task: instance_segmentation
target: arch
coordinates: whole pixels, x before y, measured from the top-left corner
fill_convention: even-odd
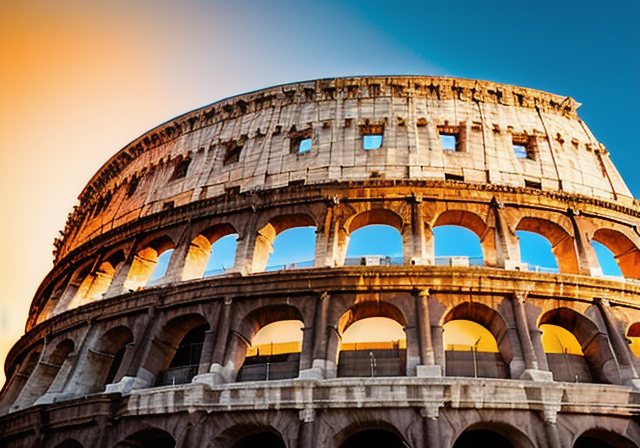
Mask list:
[[[14,364],[14,372],[8,371],[6,383],[4,388],[4,393],[0,398],[0,416],[7,409],[20,399],[20,395],[40,361],[43,345],[43,341],[38,341],[37,345],[20,355]]]
[[[336,447],[341,448],[358,448],[362,447],[373,448],[405,448],[409,446],[402,434],[397,428],[388,422],[383,420],[374,420],[370,421],[364,420],[351,424],[337,433],[334,437]]]
[[[209,227],[200,233],[191,240],[187,253],[182,274],[182,281],[200,278],[204,276],[208,263],[212,254],[212,247],[217,241],[226,236],[230,235],[237,234],[236,229],[230,224],[225,223]]]
[[[140,248],[136,253],[129,269],[124,285],[125,289],[136,290],[146,286],[154,271],[158,263],[158,258],[166,251],[175,249],[175,243],[167,236],[161,236]]]
[[[71,382],[72,389],[70,389],[76,396],[80,396],[103,391],[107,382],[110,371],[118,369],[121,359],[118,360],[116,355],[128,344],[133,342],[133,335],[130,329],[121,325],[103,332],[87,350],[84,357],[79,361],[78,366]]]
[[[70,309],[95,301],[102,299],[104,294],[109,287],[117,269],[124,260],[124,252],[120,250],[104,261],[94,270],[88,273],[78,288],[68,307]]]
[[[516,235],[520,254],[521,268],[530,271],[548,273],[558,273],[559,269],[557,259],[552,250],[552,244],[547,238],[537,233],[521,230],[517,230]]]
[[[394,228],[401,233],[403,232],[403,222],[402,217],[392,210],[381,208],[375,208],[357,214],[350,218],[345,224],[348,234],[350,234],[359,229],[365,226],[372,225],[386,225]]]
[[[406,338],[403,334],[401,338],[380,338],[386,340],[382,343],[376,342],[349,344],[339,344],[337,356],[337,376],[342,377],[375,376],[402,376],[406,374]],[[405,317],[401,310],[391,303],[385,302],[371,301],[357,304],[345,312],[338,321],[337,329],[341,339],[355,323],[365,323],[365,319],[378,318],[389,319],[403,329],[407,325]]]
[[[281,436],[272,431],[262,431],[244,437],[234,444],[232,448],[286,448],[286,445]]]
[[[305,326],[302,315],[298,309],[289,305],[273,305],[254,310],[245,317],[238,329],[231,352],[235,366],[240,366],[236,375],[236,381],[270,380],[294,378],[298,376],[300,360],[300,350],[295,350],[290,346],[285,346],[281,353],[274,353],[270,351],[268,355],[263,353],[253,353],[250,349],[258,332],[269,325],[281,322],[299,322],[301,327]]]
[[[593,235],[592,240],[597,242],[608,248],[613,254],[623,276],[629,278],[640,279],[640,248],[630,239],[624,233],[611,229],[599,229]]]
[[[553,359],[558,358],[547,354],[547,358],[551,370],[555,369],[561,369],[561,367],[551,367],[563,363],[569,363],[572,367],[573,377],[571,381],[586,382],[592,381],[618,383],[617,365],[606,334],[600,332],[596,324],[583,314],[569,308],[562,307],[548,311],[539,318],[538,326],[549,324],[561,327],[573,334],[579,343],[583,353],[586,365],[580,363],[580,358],[562,357],[565,359]]]
[[[505,321],[497,311],[483,304],[475,302],[463,302],[454,307],[442,317],[442,327],[455,320],[470,321],[478,324],[488,330],[495,340],[499,353],[474,350],[464,351],[446,350],[445,355],[445,364],[447,375],[456,376],[475,376],[495,378],[507,378],[511,377],[510,365],[514,357]]]
[[[173,384],[184,384],[189,383],[198,372],[200,365],[200,361],[206,333],[210,328],[209,324],[205,323],[199,325],[192,329],[182,338],[170,363],[167,369],[159,373],[156,381],[156,385],[161,386]]]
[[[551,242],[552,248],[552,252],[556,258],[558,267],[561,273],[572,274],[580,274],[576,248],[575,247],[573,235],[568,232],[560,225],[549,220],[535,217],[523,217],[517,225],[516,230],[532,232],[541,235]]]
[[[15,408],[23,408],[31,405],[47,391],[55,379],[59,371],[69,354],[74,351],[74,345],[73,341],[69,339],[65,339],[57,344],[54,350],[47,358],[46,362],[39,362],[34,367],[32,375],[28,382],[22,390],[18,398],[14,404]]]
[[[225,430],[215,437],[212,444],[206,446],[226,448],[286,448],[281,432],[269,425],[259,424],[237,424]]]
[[[205,317],[200,314],[194,313],[190,313],[175,317],[167,321],[153,338],[149,349],[141,368],[147,371],[145,377],[152,375],[154,380],[149,385],[161,381],[162,372],[168,369],[182,341],[189,332],[197,327],[205,325],[209,326],[209,323]]]
[[[394,227],[384,224],[369,224],[361,227],[351,233],[349,237],[349,243],[347,247],[345,265],[354,265],[372,263],[384,265],[397,264],[402,264],[403,250],[402,234]],[[380,258],[376,260],[379,255]]]
[[[584,432],[578,437],[576,439],[573,445],[573,448],[638,448],[637,444],[625,437],[615,432],[598,428],[596,429],[591,429]]]
[[[468,230],[472,232],[478,237],[480,245],[482,249],[482,260],[475,262],[483,265],[495,265],[495,254],[496,250],[495,245],[495,236],[493,231],[483,219],[478,215],[472,212],[464,210],[447,210],[438,215],[432,226],[433,229],[445,226],[457,226]]]
[[[552,373],[555,381],[576,382],[588,382],[592,381],[592,376],[589,368],[584,356],[581,345],[573,333],[560,326],[549,324],[541,324],[542,336],[541,340],[549,368]]]
[[[55,446],[55,448],[84,448],[82,444],[76,440],[74,439],[68,439],[64,441]]]
[[[481,446],[490,446],[493,448],[535,448],[529,437],[517,428],[509,424],[500,422],[490,421],[492,422],[481,422],[473,424],[463,430],[456,439],[453,448],[469,448]]]
[[[116,444],[113,448],[129,448],[133,447],[140,448],[175,448],[176,442],[174,438],[168,432],[158,428],[147,428],[130,435]]]
[[[286,215],[279,215],[271,218],[257,233],[254,250],[252,266],[252,272],[264,272],[267,266],[269,256],[273,251],[273,242],[278,235],[286,230],[297,227],[316,227],[317,225],[313,217],[307,214],[288,214]]]
[[[280,232],[275,238],[273,242],[273,250],[269,255],[266,271],[271,271],[285,269],[306,268],[313,267],[315,259],[316,231],[316,227],[295,227]]]
[[[627,331],[627,337],[630,341],[630,348],[633,353],[640,359],[640,322],[635,322],[630,325]]]

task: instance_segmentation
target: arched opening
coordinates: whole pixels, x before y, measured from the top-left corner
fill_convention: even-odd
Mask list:
[[[68,307],[70,309],[102,299],[104,293],[108,290],[116,270],[124,260],[124,253],[119,251],[108,259],[100,264],[98,268],[88,274],[81,283],[76,292]]]
[[[612,277],[623,277],[622,273],[616,261],[615,256],[612,251],[602,244],[596,241],[591,241],[591,244],[597,256],[601,271],[603,276]]]
[[[138,251],[135,256],[128,273],[127,278],[124,284],[125,289],[133,290],[137,290],[148,285],[159,284],[166,272],[171,254],[176,245],[167,237],[160,237]],[[162,256],[165,252],[169,253],[163,257]]]
[[[169,367],[158,375],[156,382],[157,386],[181,384],[189,383],[198,373],[205,335],[209,328],[209,324],[202,324],[192,329],[183,337],[178,346]]]
[[[559,273],[557,261],[555,256],[552,252],[552,246],[549,240],[539,234],[527,231],[517,231],[516,235],[519,241],[521,260],[524,269],[535,272]]]
[[[433,225],[433,230],[435,241],[436,264],[452,266],[480,266],[485,265],[492,266],[496,265],[495,254],[495,238],[494,233],[487,225],[484,220],[474,213],[461,210],[449,210],[440,214]]]
[[[588,430],[577,438],[572,448],[638,448],[638,445],[627,438],[614,432],[600,429],[596,429],[592,430]]]
[[[183,281],[200,278],[221,275],[234,266],[238,235],[233,227],[228,224],[222,224],[211,227],[202,232],[193,239],[190,244],[185,261],[182,277]]]
[[[144,362],[143,368],[155,375],[155,381],[150,385],[166,385],[187,383],[198,373],[201,354],[205,336],[210,327],[206,319],[201,314],[187,314],[173,318],[167,322],[153,339],[150,351]]]
[[[237,375],[236,381],[265,381],[295,378],[298,377],[304,324],[295,308],[287,306],[275,306],[260,309],[250,313],[242,327],[242,335],[246,337],[247,342],[241,367]]]
[[[370,429],[357,432],[345,440],[340,446],[340,448],[406,448],[408,446],[400,436],[390,431],[381,429]]]
[[[403,261],[403,248],[402,237],[399,231],[395,228],[389,225],[379,224],[374,224],[361,227],[351,233],[349,239],[349,243],[346,254],[345,265],[402,265]]]
[[[233,445],[233,448],[287,448],[281,437],[273,432],[269,431],[264,431],[258,433],[252,434],[245,437]]]
[[[446,376],[455,376],[494,378],[510,378],[511,374],[509,365],[512,360],[512,353],[505,323],[501,316],[494,310],[488,306],[473,302],[466,302],[458,305],[449,311],[443,321],[443,341],[445,348],[445,354]]]
[[[483,251],[480,239],[476,234],[467,228],[454,225],[442,225],[433,229],[435,244],[435,264],[439,266],[467,267],[470,266],[483,266],[484,262]]]
[[[314,266],[316,230],[316,226],[309,226],[305,227],[296,227],[285,230],[278,234],[273,241],[273,252],[269,254],[266,271],[273,271],[287,269],[306,268],[310,268]]]
[[[503,448],[515,448],[515,446],[505,437],[497,432],[485,429],[476,429],[463,432],[458,438],[452,448],[475,448],[480,447]]]
[[[25,354],[21,355],[22,359],[18,358],[17,362],[17,366],[13,372],[7,372],[7,383],[5,392],[0,398],[0,416],[4,413],[3,411],[13,405],[19,407],[19,403],[14,404],[15,400],[20,400],[20,395],[24,389],[27,383],[37,366],[40,360],[42,347],[40,342],[38,347],[34,348]]]
[[[640,358],[640,322],[632,323],[627,331],[627,337],[629,344],[630,348],[634,355]]]
[[[601,244],[611,251],[622,275],[627,278],[640,279],[640,249],[627,236],[620,232],[608,229],[599,229],[594,234],[592,240]]]
[[[563,227],[549,220],[530,217],[524,217],[519,221],[516,231],[523,231],[535,233],[541,235],[549,241],[551,245],[551,251],[555,257],[558,269],[560,273],[573,274],[580,274],[576,249],[573,236],[568,233]]]
[[[406,372],[406,336],[404,332],[405,320],[400,311],[393,305],[383,302],[364,302],[354,307],[342,316],[338,324],[338,329],[341,339],[339,350],[337,372],[337,377],[373,377],[404,376]]]
[[[46,362],[37,363],[33,370],[33,378],[22,390],[19,397],[13,405],[18,408],[23,408],[31,405],[47,391],[53,382],[64,362],[68,356],[74,349],[74,342],[68,339],[66,339],[58,343]]]
[[[543,346],[546,352],[549,368],[554,374],[554,379],[559,381],[584,382],[616,382],[617,378],[607,378],[606,372],[615,370],[611,368],[616,362],[606,334],[600,332],[595,323],[584,315],[568,308],[557,308],[542,315],[539,321],[539,327],[550,334],[543,341]],[[572,343],[573,338],[577,340],[581,352]],[[557,343],[555,351],[550,343],[555,339]],[[570,334],[568,334],[551,326],[560,327]],[[558,351],[558,345],[562,351],[558,353],[553,353]]]
[[[79,442],[73,439],[68,439],[55,446],[55,448],[83,448],[83,445]]]
[[[446,376],[482,377],[489,378],[508,378],[507,366],[501,358],[496,340],[489,330],[477,323],[469,320],[460,319],[447,322],[443,327],[443,342],[445,347],[446,371]]]
[[[177,445],[175,439],[166,431],[156,428],[149,428],[135,433],[129,436],[115,445],[114,448],[129,448],[133,447],[140,448],[173,448]]]
[[[549,324],[544,324],[539,326],[542,333],[541,341],[546,354],[549,367],[555,381],[576,382],[591,382],[592,380],[590,371],[584,357],[580,344],[575,336],[567,330],[560,326]]]
[[[316,224],[311,216],[304,214],[293,214],[274,217],[263,227],[258,231],[253,258],[252,272],[264,272],[269,264],[283,269],[285,265],[295,263],[295,267],[300,267],[299,263],[315,259],[315,230]],[[275,254],[274,242],[277,236],[286,231],[295,228],[308,228],[294,232],[289,232],[290,237],[284,237],[279,244],[278,255]],[[273,252],[276,258],[270,258]],[[275,267],[269,270],[276,270],[279,268]],[[312,261],[309,266],[314,266]]]
[[[75,395],[81,396],[93,393],[102,392],[105,388],[110,371],[119,369],[122,359],[117,359],[116,356],[125,346],[133,341],[133,335],[127,327],[119,326],[105,332],[91,345],[86,354],[79,363],[74,378],[75,386],[73,390]]]

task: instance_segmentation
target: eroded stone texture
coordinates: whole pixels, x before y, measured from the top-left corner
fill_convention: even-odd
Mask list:
[[[111,158],[87,185],[56,249],[56,263],[33,299],[27,331],[6,359],[7,382],[0,398],[0,445],[10,447],[204,447],[239,448],[261,445],[307,448],[345,448],[376,442],[391,446],[463,448],[468,445],[567,448],[597,444],[622,448],[640,447],[640,361],[627,344],[640,336],[640,210],[604,150],[577,115],[575,100],[524,88],[481,81],[428,77],[369,77],[319,80],[279,86],[227,99],[176,118],[143,135]],[[397,349],[392,370],[383,357],[341,358],[341,337],[352,324],[368,317],[387,317],[404,328],[406,348]],[[301,350],[266,368],[271,377],[247,378],[248,361],[247,348],[261,327],[289,319],[303,324]],[[372,224],[389,225],[401,235],[403,252],[398,261],[346,259],[348,243],[354,231]],[[265,272],[276,236],[295,227],[315,227],[315,258],[302,268]],[[462,226],[478,236],[484,257],[479,267],[451,259],[446,267],[436,263],[433,229],[445,225]],[[450,351],[443,342],[443,326],[454,320],[468,320],[483,326],[496,341],[498,353]],[[529,272],[522,262],[516,231],[536,232],[550,241],[559,273]],[[574,335],[583,355],[544,352],[540,325],[559,325]],[[203,277],[214,243],[237,234],[235,265],[215,276]],[[604,278],[591,242],[600,242],[612,251],[625,278]],[[165,274],[154,281],[149,279],[163,255],[171,254]]]

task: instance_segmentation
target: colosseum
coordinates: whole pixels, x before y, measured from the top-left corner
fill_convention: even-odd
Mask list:
[[[6,381],[0,400],[0,446],[62,448],[184,448],[352,448],[356,447],[467,448],[640,448],[640,208],[611,161],[608,152],[576,114],[579,104],[571,98],[509,85],[455,78],[403,76],[321,79],[278,86],[229,98],[170,120],[133,141],[104,164],[81,193],[54,251],[55,264],[33,297],[25,333],[5,360]],[[350,257],[349,244],[368,226],[389,228],[401,243],[400,255],[378,254]],[[435,256],[439,227],[465,228],[477,241],[482,257]],[[520,234],[535,233],[549,243],[558,269],[541,269],[523,260]],[[278,236],[304,229],[295,245],[311,247],[310,259],[274,264]],[[604,275],[594,244],[609,249],[622,276]],[[356,340],[349,332],[372,324],[379,341]],[[222,243],[231,251],[231,262],[215,261]],[[474,337],[467,345],[455,339],[466,331]]]

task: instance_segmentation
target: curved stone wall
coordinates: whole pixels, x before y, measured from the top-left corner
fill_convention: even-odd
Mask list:
[[[393,446],[462,448],[477,445],[515,447],[640,447],[640,361],[628,344],[640,338],[640,210],[600,146],[577,116],[575,101],[532,90],[483,82],[443,78],[405,77],[319,80],[271,88],[226,100],[177,118],[142,136],[113,157],[88,183],[57,247],[56,263],[34,297],[26,333],[6,358],[7,379],[0,400],[0,442],[3,446],[90,447],[314,447]],[[346,255],[352,233],[376,223],[392,227],[402,239],[402,258],[349,260]],[[341,340],[351,325],[372,317],[388,318],[404,329],[404,342],[391,348],[347,349]],[[483,260],[442,266],[435,254],[434,228],[460,226],[477,235]],[[275,238],[287,229],[313,226],[315,255],[309,264],[266,269]],[[299,349],[279,355],[249,352],[259,330],[282,321],[298,321],[303,328]],[[454,321],[470,321],[483,327],[497,343],[495,352],[452,350],[443,340],[443,327]],[[560,272],[533,272],[521,259],[517,231],[535,232],[550,241]],[[205,272],[213,244],[228,235],[238,235],[234,267],[213,274]],[[554,325],[573,335],[580,354],[548,351],[541,337],[543,325]],[[624,277],[603,277],[592,242],[603,243],[614,255]],[[150,281],[162,254],[171,254],[165,274]]]

